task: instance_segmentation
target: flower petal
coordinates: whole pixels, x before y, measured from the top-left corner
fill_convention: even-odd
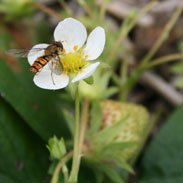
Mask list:
[[[78,81],[81,80],[82,80],[89,77],[94,73],[98,66],[99,66],[100,62],[96,62],[96,63],[88,65],[87,67],[83,68],[81,72],[76,75],[71,82],[73,83]]]
[[[87,40],[86,47],[84,49],[84,54],[87,55],[88,55],[87,60],[94,60],[100,56],[103,51],[105,43],[105,32],[103,28],[101,27],[96,27],[90,34]]]
[[[63,88],[67,86],[69,82],[69,77],[66,75],[65,74],[57,75],[53,73],[52,74],[51,76],[51,70],[45,70],[43,71],[42,71],[34,76],[34,80],[33,78],[35,84],[39,87],[45,89],[55,90]]]
[[[29,52],[27,56],[29,64],[32,65],[37,58],[44,55],[44,48],[48,47],[48,44],[43,44],[45,43],[42,44],[38,44],[32,47],[32,48]],[[40,51],[35,49],[33,48],[40,48]]]
[[[87,34],[85,26],[82,23],[75,19],[71,18],[67,18],[65,19],[59,23],[55,29],[54,33],[54,37],[55,41],[61,41],[67,53],[68,52],[72,52],[74,51],[73,48],[77,46],[79,47],[77,48],[81,48],[85,42],[87,37]]]

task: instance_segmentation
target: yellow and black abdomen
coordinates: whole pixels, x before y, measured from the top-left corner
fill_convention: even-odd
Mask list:
[[[50,56],[42,56],[40,57],[39,57],[35,60],[30,69],[31,72],[36,73],[42,69],[50,60]]]

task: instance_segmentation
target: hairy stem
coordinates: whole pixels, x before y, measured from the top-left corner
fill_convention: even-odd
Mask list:
[[[86,98],[85,97],[84,101],[82,113],[81,126],[80,136],[79,145],[81,151],[83,146],[84,141],[85,133],[87,126],[88,118],[88,114],[89,106],[90,104],[88,99]]]
[[[125,101],[127,96],[127,93],[125,88],[125,84],[127,80],[128,65],[128,60],[126,57],[123,61],[123,63],[121,65],[121,69],[120,73],[121,79],[120,94],[119,98],[120,96],[120,101]]]
[[[80,154],[79,139],[80,127],[79,123],[80,115],[80,108],[79,91],[78,87],[77,85],[75,96],[75,124],[74,141],[74,151],[72,164],[71,173],[69,179],[69,183],[77,183],[79,169],[80,163]]]

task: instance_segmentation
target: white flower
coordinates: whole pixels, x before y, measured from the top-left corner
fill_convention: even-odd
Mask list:
[[[87,32],[85,26],[80,22],[75,19],[71,18],[66,18],[57,25],[54,32],[54,37],[55,41],[59,41],[63,44],[64,50],[64,54],[60,54],[59,58],[62,66],[62,70],[55,71],[50,67],[50,63],[43,67],[43,69],[34,76],[34,83],[41,88],[48,89],[52,89],[54,90],[63,88],[67,86],[69,82],[73,83],[86,78],[92,75],[95,71],[98,66],[99,66],[100,62],[90,63],[91,60],[95,60],[100,56],[103,51],[105,43],[105,30],[101,27],[96,27],[89,35],[87,41],[86,40],[87,36]],[[40,51],[34,55],[30,54],[28,56],[28,62],[32,65],[37,58],[44,55],[44,51]],[[49,44],[38,44],[32,48],[46,48]],[[84,46],[85,41],[86,41],[86,45]]]

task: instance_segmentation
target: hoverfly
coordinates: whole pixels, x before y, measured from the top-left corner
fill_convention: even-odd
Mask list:
[[[58,70],[60,70],[61,72],[62,65],[59,58],[59,54],[63,52],[64,48],[62,43],[58,41],[56,41],[54,42],[46,47],[47,48],[40,48],[22,49],[12,49],[8,50],[7,54],[12,54],[19,57],[23,57],[32,56],[37,53],[41,51],[43,51],[43,54],[37,58],[35,60],[31,66],[30,67],[30,71],[36,74],[42,70],[44,66],[51,62],[51,76],[54,69],[57,70],[57,75],[58,73],[59,75]],[[53,81],[53,76],[52,79]],[[58,69],[59,68],[61,69]],[[54,84],[54,81],[53,82]]]

